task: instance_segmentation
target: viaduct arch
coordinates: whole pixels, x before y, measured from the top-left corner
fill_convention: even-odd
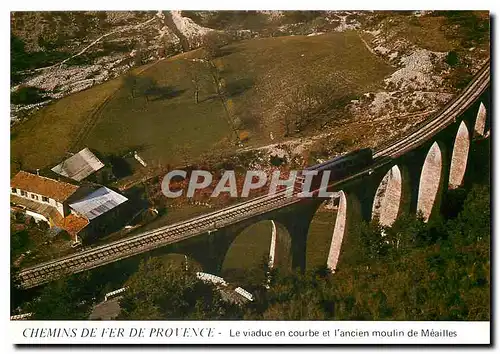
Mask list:
[[[396,219],[399,213],[402,196],[402,175],[398,165],[394,165],[385,175],[379,185],[375,194],[372,211],[372,219],[378,219],[379,223],[384,226],[390,226]]]
[[[328,254],[327,262],[327,266],[333,273],[336,270],[340,254],[342,244],[346,230],[347,218],[347,201],[345,193],[341,190],[339,200],[339,204],[334,229]]]
[[[462,184],[467,166],[468,157],[470,145],[470,138],[469,131],[464,121],[462,121],[457,132],[454,144],[449,174],[449,189],[454,189],[458,187]]]
[[[421,212],[425,222],[429,219],[433,210],[438,193],[442,177],[443,158],[442,151],[438,143],[434,142],[428,152],[423,165],[419,183],[417,205],[417,212]]]
[[[486,134],[485,129],[486,129],[486,125],[487,113],[486,108],[483,102],[481,102],[478,111],[474,127],[474,136],[483,136]]]

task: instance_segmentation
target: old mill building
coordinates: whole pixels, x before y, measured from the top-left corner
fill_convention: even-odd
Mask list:
[[[124,196],[106,187],[93,185],[80,186],[70,183],[64,182],[23,171],[19,171],[11,180],[11,204],[15,207],[23,210],[37,221],[43,220],[53,227],[58,227],[67,231],[75,242],[81,239],[97,237],[112,229],[110,225],[121,219],[122,210],[128,199]],[[125,207],[125,215],[130,215],[130,208]]]

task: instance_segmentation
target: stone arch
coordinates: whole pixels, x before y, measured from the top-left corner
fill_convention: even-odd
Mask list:
[[[373,204],[372,213],[372,219],[378,219],[380,224],[384,226],[389,226],[393,224],[399,213],[402,197],[402,175],[398,166],[394,165],[385,175],[379,185],[376,192]]]
[[[481,101],[478,111],[474,127],[474,137],[479,136],[484,136],[485,134],[485,128],[486,124],[487,112],[485,107],[483,103]]]
[[[454,144],[451,161],[450,167],[449,178],[449,189],[454,189],[462,185],[463,180],[467,166],[470,143],[469,131],[464,121],[462,121],[457,132]]]
[[[291,258],[290,254],[291,244],[291,237],[286,228],[281,224],[273,220],[261,220],[243,229],[234,239],[226,252],[222,266],[222,272],[221,276],[231,282],[240,282],[247,272],[258,269],[261,267],[264,260],[272,261],[272,266],[278,268],[291,268]]]
[[[327,262],[327,266],[332,272],[335,272],[339,258],[343,239],[345,234],[347,218],[347,201],[345,193],[342,191],[340,191],[339,201],[335,225],[328,254]]]
[[[327,262],[328,254],[331,243],[331,237],[333,233],[336,221],[339,205],[339,198],[337,197],[321,202],[315,211],[308,228],[307,237],[305,260],[306,269],[315,269],[326,266]]]
[[[420,177],[418,193],[417,208],[417,212],[420,211],[423,215],[424,220],[427,221],[430,216],[435,203],[441,181],[443,158],[441,149],[436,141],[434,142],[428,152],[423,165]]]

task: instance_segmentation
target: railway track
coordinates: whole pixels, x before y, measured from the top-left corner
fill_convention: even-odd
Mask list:
[[[490,83],[490,63],[488,61],[469,84],[456,99],[451,101],[437,113],[420,123],[414,127],[402,137],[382,145],[374,151],[374,158],[384,156],[397,157],[411,150],[423,142],[427,141],[429,137],[450,124],[459,116],[483,93]],[[404,143],[405,146],[401,147]]]
[[[59,259],[41,264],[24,270],[18,274],[24,287],[28,288],[42,284],[65,274],[74,273],[98,267],[122,259],[189,238],[245,219],[250,215],[257,215],[296,202],[299,198],[288,198],[283,191],[273,196],[268,196],[257,198],[248,202],[241,203],[230,208],[167,226],[106,245],[94,248]]]
[[[283,190],[275,195],[259,197],[207,214],[123,239],[109,244],[93,248],[68,256],[24,269],[18,274],[23,288],[29,288],[37,286],[55,279],[66,274],[76,273],[101,266],[195,236],[212,230],[230,225],[251,217],[300,202],[302,199],[294,195],[288,198]],[[391,162],[395,158],[415,148],[427,141],[436,133],[455,121],[486,89],[490,82],[490,66],[489,61],[456,99],[447,104],[440,112],[421,123],[404,136],[382,146],[374,151],[374,163],[368,168],[334,183],[332,186],[340,185],[366,174]]]

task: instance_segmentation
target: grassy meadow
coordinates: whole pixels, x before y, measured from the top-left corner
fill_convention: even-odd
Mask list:
[[[200,49],[166,59],[136,70],[136,75],[152,78],[166,94],[149,97],[142,95],[132,95],[123,78],[118,78],[64,98],[40,110],[29,121],[13,128],[11,134],[12,157],[17,167],[29,170],[54,166],[70,152],[75,152],[86,146],[103,155],[122,155],[135,149],[150,166],[177,165],[215,151],[232,151],[234,138],[222,102],[214,95],[215,89],[206,64],[198,63],[193,67],[190,59],[201,55]],[[246,40],[222,48],[222,55],[214,60],[228,93],[226,105],[232,120],[249,133],[248,144],[254,146],[270,143],[270,132],[278,140],[283,139],[283,120],[280,115],[280,102],[286,99],[293,89],[302,85],[320,83],[329,87],[339,97],[356,97],[364,92],[376,89],[386,75],[392,72],[392,68],[369,52],[355,31],[311,36],[292,36]],[[193,72],[199,79],[199,103],[194,103]]]

